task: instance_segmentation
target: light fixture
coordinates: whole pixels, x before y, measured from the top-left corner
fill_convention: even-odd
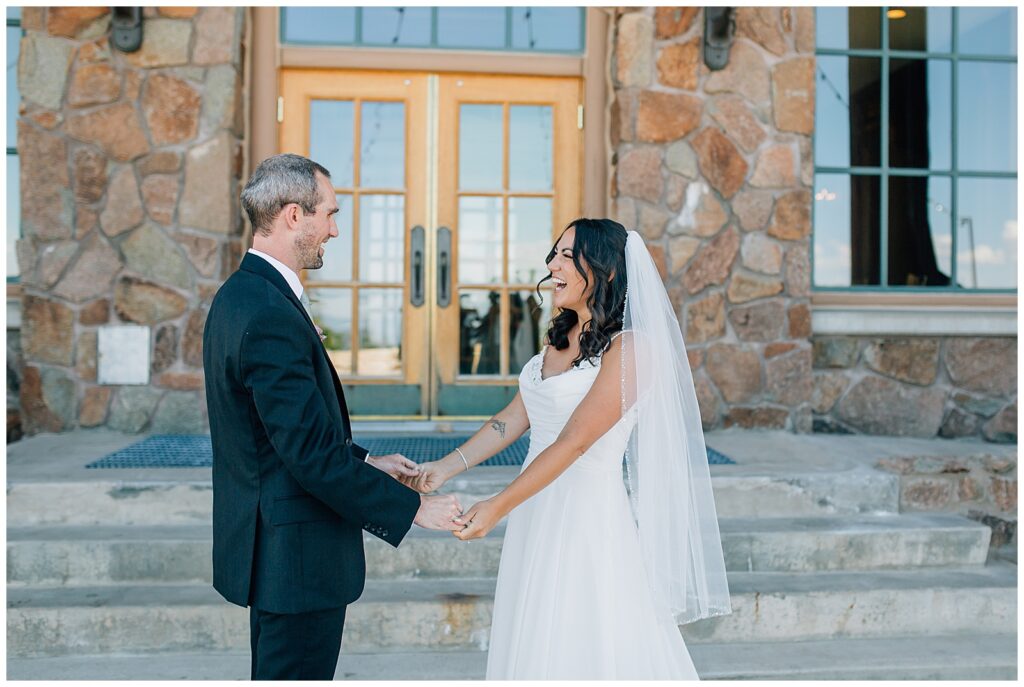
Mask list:
[[[887,17],[890,19],[901,19],[906,17],[907,15],[906,11],[902,9],[889,9],[887,12]]]
[[[736,30],[735,9],[727,7],[705,7],[705,17],[703,52],[704,61],[710,70],[715,71],[723,69],[728,65],[730,49],[733,43]]]

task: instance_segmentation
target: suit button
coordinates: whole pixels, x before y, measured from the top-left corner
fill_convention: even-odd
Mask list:
[[[352,442],[351,438],[346,438],[344,443],[345,443],[346,446],[351,446],[353,442]]]
[[[383,532],[383,536],[386,537],[387,537],[389,533],[387,532],[389,531],[385,530]]]

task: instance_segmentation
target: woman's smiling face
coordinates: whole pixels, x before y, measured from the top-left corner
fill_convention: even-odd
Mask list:
[[[586,308],[585,299],[589,292],[590,287],[584,277],[578,270],[573,260],[573,247],[575,239],[575,227],[570,227],[560,237],[554,249],[554,254],[548,262],[547,267],[551,273],[554,286],[552,301],[555,308],[578,310]],[[581,258],[581,262],[586,270],[586,266]]]

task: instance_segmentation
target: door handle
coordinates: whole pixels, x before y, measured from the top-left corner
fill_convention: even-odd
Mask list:
[[[442,226],[438,231],[438,260],[437,271],[438,282],[437,303],[438,307],[447,307],[451,301],[451,229]]]
[[[410,270],[411,280],[410,302],[413,307],[421,307],[425,302],[424,289],[424,267],[425,231],[422,226],[416,225],[411,232]]]

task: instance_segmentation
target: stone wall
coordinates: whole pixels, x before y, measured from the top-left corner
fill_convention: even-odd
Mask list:
[[[26,433],[103,426],[129,432],[199,432],[205,427],[201,339],[208,301],[239,260],[241,223],[237,200],[242,161],[242,41],[245,12],[243,8],[145,8],[142,49],[126,55],[109,45],[110,8],[65,7],[25,8],[18,76],[22,100],[18,129],[21,166],[22,232],[18,255],[23,287],[21,340],[24,364],[19,396]],[[145,325],[150,331],[150,383],[136,386],[109,386],[97,384],[97,336],[100,327],[121,324]]]
[[[1017,339],[1012,337],[821,337],[813,340],[814,380],[812,403],[815,431],[932,437],[937,435],[949,438],[978,437],[1001,443],[1017,443]]]
[[[612,213],[621,223],[642,233],[662,271],[684,331],[705,428],[740,426],[811,431],[812,355],[809,300],[809,246],[813,164],[811,147],[814,118],[814,8],[738,8],[737,29],[727,68],[712,73],[702,60],[703,9],[694,7],[622,8],[616,11],[611,69],[614,92],[610,131],[613,154]]]

